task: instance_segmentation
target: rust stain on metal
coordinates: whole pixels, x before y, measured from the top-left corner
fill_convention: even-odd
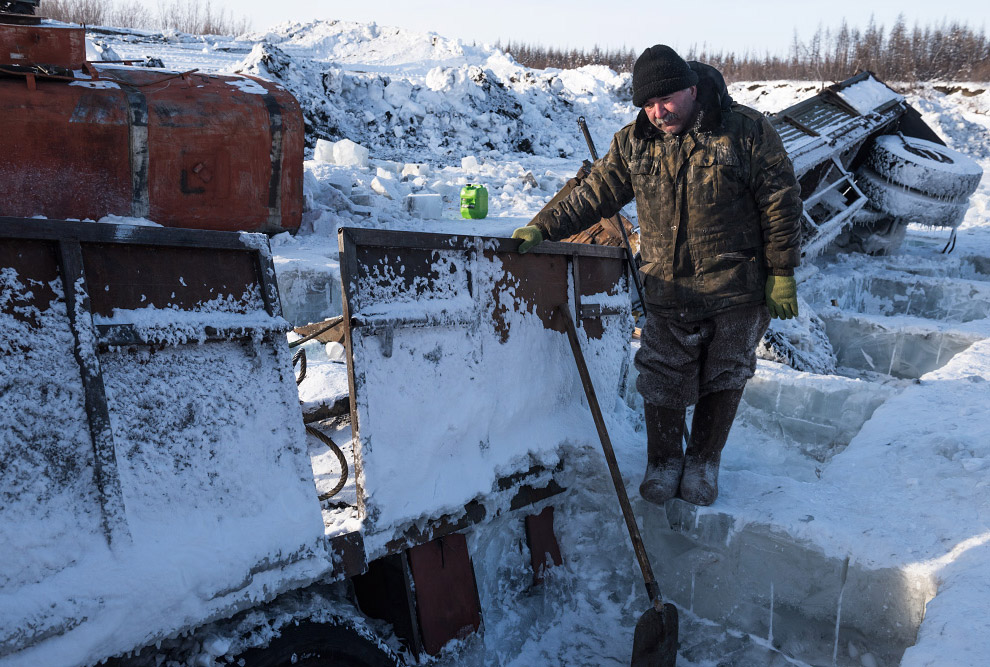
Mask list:
[[[568,286],[567,273],[568,269],[566,256],[508,253],[497,253],[505,274],[497,280],[491,292],[492,307],[491,318],[502,343],[506,342],[510,334],[510,325],[506,317],[509,311],[534,312],[547,329],[564,333],[562,326],[552,316],[554,309],[561,304],[566,303]],[[485,259],[492,260],[495,255],[493,251],[485,251]]]
[[[173,307],[190,311],[205,302],[214,301],[214,307],[229,312],[246,312],[245,293],[261,294],[252,252],[204,248],[98,244],[85,244],[83,251],[92,310],[95,315],[112,316],[114,309],[139,309],[151,306],[158,308]]]
[[[5,22],[0,31],[0,65],[53,65],[73,69],[81,69],[86,58],[84,28],[43,25],[17,25]]]
[[[29,292],[21,295],[14,294],[4,295],[0,300],[3,305],[3,312],[35,328],[39,327],[39,322],[29,309],[35,308],[39,311],[46,311],[57,297],[51,285],[59,276],[57,248],[54,243],[39,241],[25,241],[9,239],[0,239],[0,269],[12,268],[16,271],[18,280],[29,288]]]
[[[441,282],[441,271],[456,272],[465,262],[457,256],[444,268],[437,261],[442,256],[439,250],[416,248],[392,248],[377,246],[361,247],[357,254],[357,263],[360,269],[358,276],[362,291],[374,291],[379,288],[390,294],[400,292],[406,296],[425,297],[437,296],[435,286]]]
[[[66,80],[37,74],[35,91],[29,90],[21,76],[0,76],[0,118],[4,118],[5,132],[0,135],[0,152],[5,158],[0,175],[7,186],[0,198],[0,215],[26,217],[41,215],[51,218],[99,219],[107,215],[146,217],[166,226],[216,230],[276,232],[297,229],[301,221],[304,135],[301,108],[290,93],[270,82],[233,76],[192,73],[184,77],[137,67],[104,66],[91,64],[92,73],[99,77],[99,87],[89,79]],[[0,39],[9,32],[6,26],[0,32]],[[39,30],[66,32],[41,26]]]

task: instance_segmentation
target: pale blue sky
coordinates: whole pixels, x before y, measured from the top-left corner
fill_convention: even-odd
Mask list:
[[[481,43],[512,40],[563,47],[590,48],[596,43],[603,47],[627,46],[639,51],[655,43],[666,43],[681,49],[706,43],[715,50],[786,53],[796,28],[801,38],[806,40],[820,24],[829,27],[837,26],[844,17],[850,26],[865,27],[871,15],[889,28],[903,11],[910,27],[916,21],[923,25],[947,19],[964,22],[976,29],[987,28],[990,4],[985,0],[884,0],[869,2],[832,1],[809,2],[773,0],[754,2],[716,0],[667,2],[623,0],[574,0],[547,2],[515,0],[470,1],[428,0],[415,1],[371,0],[346,2],[307,0],[210,0],[213,8],[225,7],[237,17],[246,15],[258,31],[284,20],[337,19],[392,25]],[[158,0],[142,0],[154,9]]]

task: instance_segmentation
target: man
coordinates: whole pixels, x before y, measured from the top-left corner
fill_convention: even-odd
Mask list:
[[[650,502],[661,504],[676,496],[698,505],[709,505],[716,499],[720,458],[745,385],[756,369],[755,348],[772,317],[790,318],[798,313],[794,268],[798,266],[801,202],[792,166],[774,129],[761,113],[730,101],[720,74],[696,62],[693,69],[668,46],[658,44],[646,50],[635,63],[633,73],[633,103],[642,108],[636,120],[616,133],[607,155],[595,165],[589,176],[556,205],[540,212],[528,226],[515,230],[522,253],[544,239],[562,239],[614,214],[635,197],[637,204],[647,320],[635,361],[639,374],[636,386],[644,398],[649,460],[639,493]],[[682,451],[686,406],[695,405],[689,445]]]

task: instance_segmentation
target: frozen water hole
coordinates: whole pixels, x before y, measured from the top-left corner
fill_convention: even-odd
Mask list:
[[[871,375],[892,376],[898,378],[916,379],[927,373],[942,367],[957,354],[985,336],[978,333],[952,329],[922,319],[908,318],[891,319],[866,315],[846,314],[836,309],[818,313],[826,324],[826,332],[835,353],[838,366]]]
[[[834,306],[842,310],[884,316],[906,315],[938,321],[963,323],[990,317],[990,282],[962,278],[913,275],[905,271],[884,270],[853,274],[845,271],[840,276],[830,272],[827,281],[817,281],[801,290],[805,297],[819,308]]]

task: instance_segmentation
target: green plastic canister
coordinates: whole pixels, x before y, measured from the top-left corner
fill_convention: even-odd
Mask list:
[[[469,184],[463,187],[460,194],[461,210],[462,218],[471,219],[477,219],[486,218],[488,211],[488,192],[484,185]]]

